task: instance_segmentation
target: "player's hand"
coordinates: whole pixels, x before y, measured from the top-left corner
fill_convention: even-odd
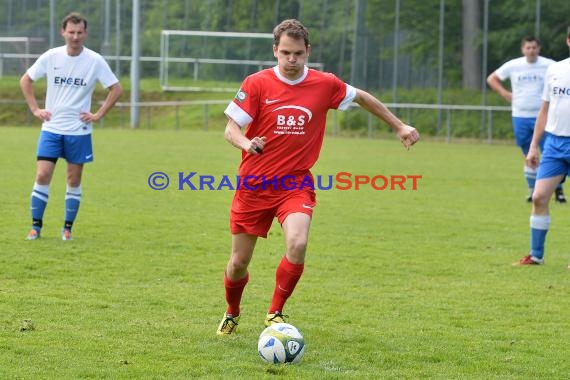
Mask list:
[[[90,123],[99,121],[99,117],[95,114],[93,114],[89,112],[81,112],[80,115],[80,120],[85,123]]]
[[[249,146],[246,149],[248,153],[252,154],[257,155],[262,153],[267,139],[264,135],[264,137],[257,137],[257,136],[250,140]]]
[[[49,121],[51,118],[51,114],[48,110],[44,109],[37,109],[37,110],[33,112],[34,116],[41,120],[42,122]]]
[[[399,129],[397,133],[398,136],[403,145],[408,149],[418,141],[419,141],[420,137],[419,133],[415,128],[408,125],[405,125]]]
[[[535,146],[531,145],[527,154],[526,159],[526,163],[530,168],[535,169],[538,167],[539,163],[539,157],[538,150]]]

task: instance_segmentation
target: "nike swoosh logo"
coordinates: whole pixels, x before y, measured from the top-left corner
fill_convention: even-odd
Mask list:
[[[86,155],[85,158],[85,159],[89,159],[93,156],[91,153],[90,155]]]
[[[302,204],[302,207],[307,209],[311,209],[314,207],[310,206],[306,205],[307,204]]]
[[[278,99],[271,100],[266,98],[265,103],[266,104],[268,105],[281,101]]]

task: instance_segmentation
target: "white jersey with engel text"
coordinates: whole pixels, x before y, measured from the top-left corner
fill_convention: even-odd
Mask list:
[[[97,82],[101,83],[102,87],[107,88],[118,82],[117,78],[101,55],[85,47],[78,56],[68,56],[66,46],[61,46],[49,50],[40,56],[37,60],[27,71],[28,76],[34,81],[46,76],[47,86],[45,105],[45,109],[51,113],[51,120],[43,122],[41,129],[49,132],[66,135],[83,135],[92,133],[92,123],[85,123],[80,120],[80,112],[91,112],[91,98]]]
[[[496,70],[495,73],[502,82],[509,77],[511,83],[512,95],[512,117],[536,117],[541,105],[541,96],[544,84],[544,78],[547,67],[556,61],[540,56],[539,56],[535,62],[528,62],[526,57],[521,57],[508,61]]]
[[[545,131],[557,136],[561,136],[570,137],[570,57],[564,60],[553,64],[547,69],[544,89],[542,97],[543,101],[549,102],[547,121]]]

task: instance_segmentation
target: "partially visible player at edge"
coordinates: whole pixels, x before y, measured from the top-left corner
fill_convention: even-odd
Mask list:
[[[278,219],[284,232],[285,252],[276,270],[276,282],[272,299],[264,324],[268,326],[274,323],[284,322],[283,308],[303,273],[310,224],[316,200],[314,187],[300,186],[306,175],[312,180],[310,170],[318,158],[324,137],[327,111],[331,109],[345,110],[354,101],[390,126],[403,144],[408,149],[420,139],[416,129],[403,123],[376,98],[364,91],[348,85],[332,74],[310,69],[305,65],[311,51],[308,31],[300,21],[288,19],[275,26],[273,52],[278,66],[260,71],[247,77],[242,84],[236,96],[224,111],[229,119],[225,131],[225,139],[243,153],[238,175],[243,179],[250,176],[246,186],[242,185],[235,193],[230,212],[230,228],[232,235],[231,255],[225,271],[224,282],[227,307],[216,334],[233,334],[240,319],[240,303],[244,289],[249,279],[248,269],[258,237],[266,238],[274,217]],[[262,177],[276,179],[273,184],[261,186]],[[287,177],[286,184],[280,181]]]
[[[51,49],[42,54],[20,79],[20,86],[32,114],[43,122],[37,146],[36,175],[31,197],[32,230],[27,234],[26,240],[37,240],[41,235],[44,212],[48,201],[50,184],[58,158],[62,156],[67,162],[67,184],[65,202],[64,224],[61,235],[63,240],[71,240],[71,229],[77,215],[81,198],[81,181],[84,163],[93,161],[92,138],[92,123],[101,120],[122,94],[122,89],[118,80],[102,56],[84,46],[87,35],[87,20],[78,13],[71,13],[64,18],[61,25],[61,34],[65,41],[65,45]],[[97,82],[109,90],[105,100],[101,106],[95,113],[91,113],[91,99]],[[45,108],[40,108],[34,95],[33,82],[46,76],[47,86]]]
[[[531,251],[516,264],[523,265],[538,265],[544,263],[544,247],[548,230],[550,226],[549,201],[558,184],[570,174],[570,58],[558,62],[550,65],[546,72],[544,89],[542,97],[543,101],[538,116],[529,152],[526,158],[528,165],[534,168],[538,167],[536,184],[532,199],[533,205],[530,218]],[[540,162],[538,149],[539,143],[544,136],[544,148]],[[566,44],[570,49],[570,25],[566,37]]]
[[[532,35],[522,38],[521,47],[522,57],[509,60],[488,76],[487,81],[491,89],[503,97],[507,102],[511,103],[512,113],[512,124],[516,143],[521,148],[524,159],[528,153],[533,134],[535,123],[541,104],[541,97],[544,84],[544,76],[549,65],[556,61],[540,56],[540,40]],[[532,195],[536,180],[536,169],[528,166],[525,161],[524,174],[529,191],[526,202],[532,202]],[[564,195],[561,183],[556,190],[555,200],[560,203],[567,203]],[[500,83],[508,78],[511,82],[512,92],[508,90]],[[544,141],[542,140],[538,146],[542,150]]]

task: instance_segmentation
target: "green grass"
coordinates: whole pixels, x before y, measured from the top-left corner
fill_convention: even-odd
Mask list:
[[[0,131],[1,182],[0,191],[0,379],[71,378],[152,379],[227,378],[348,379],[391,378],[484,379],[567,378],[570,368],[566,350],[570,337],[567,320],[570,310],[570,277],[567,227],[570,223],[569,208],[552,204],[552,225],[547,243],[546,266],[530,268],[510,266],[527,251],[529,206],[524,201],[525,191],[520,153],[513,145],[448,144],[424,141],[408,152],[393,138],[386,140],[327,138],[315,174],[330,175],[343,171],[364,175],[422,175],[416,191],[334,190],[320,192],[312,226],[305,273],[285,310],[291,322],[303,331],[308,348],[300,366],[266,366],[257,355],[256,344],[273,288],[275,268],[283,252],[283,235],[275,223],[267,240],[260,239],[250,268],[252,277],[244,295],[239,333],[224,340],[214,334],[225,307],[222,279],[229,252],[228,212],[233,192],[176,190],[177,172],[216,175],[235,175],[240,153],[223,140],[221,132],[97,129],[94,134],[95,162],[86,166],[81,207],[72,242],[62,242],[59,237],[63,214],[64,166],[60,161],[53,180],[42,239],[34,242],[23,241],[29,226],[29,196],[33,180],[38,129],[2,127]],[[151,191],[146,180],[153,171],[163,171],[171,177],[171,187],[162,191]]]

